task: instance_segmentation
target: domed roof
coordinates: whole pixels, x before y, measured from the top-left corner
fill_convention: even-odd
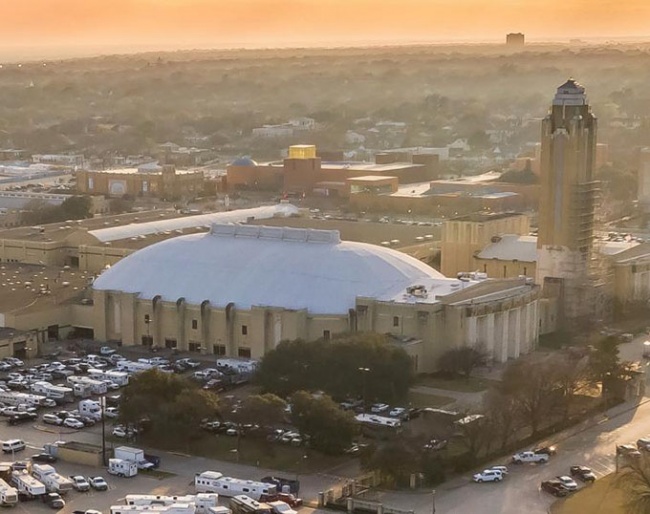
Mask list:
[[[247,156],[246,156],[238,158],[231,163],[231,166],[250,167],[254,167],[258,166],[258,163],[251,158]]]
[[[213,225],[211,232],[177,237],[146,247],[126,257],[101,274],[93,283],[96,290],[112,290],[138,294],[140,298],[151,299],[159,294],[163,300],[174,301],[182,297],[190,304],[199,304],[208,299],[213,306],[224,307],[232,302],[237,308],[246,310],[254,306],[280,307],[290,309],[306,309],[313,314],[347,314],[348,310],[355,307],[355,298],[362,297],[391,300],[414,284],[442,280],[447,282],[443,275],[416,259],[391,249],[363,243],[340,241],[338,231],[331,231],[240,225]]]

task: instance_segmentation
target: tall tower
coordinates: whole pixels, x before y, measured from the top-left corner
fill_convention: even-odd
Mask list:
[[[596,204],[599,197],[599,182],[594,179],[597,133],[597,120],[590,110],[584,87],[570,79],[557,89],[549,115],[543,120],[541,154],[541,191],[539,211],[537,282],[543,286],[546,293],[558,296],[560,301],[559,309],[565,320],[589,319],[600,318],[598,300],[605,278],[597,262],[599,258],[593,251],[593,239]]]

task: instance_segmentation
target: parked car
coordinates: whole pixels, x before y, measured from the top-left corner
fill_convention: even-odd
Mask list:
[[[19,412],[16,414],[11,416],[8,421],[9,425],[14,425],[27,422],[36,420],[38,417],[36,413],[28,412]]]
[[[491,470],[495,470],[501,472],[504,476],[508,474],[508,470],[507,466],[503,465],[495,465],[490,468]]]
[[[48,493],[43,496],[43,502],[50,506],[52,508],[61,509],[65,506],[65,502],[58,493],[52,493]]]
[[[596,480],[596,476],[590,468],[585,466],[571,466],[570,471],[571,476],[577,477],[584,482],[592,482]]]
[[[90,490],[90,485],[86,478],[80,475],[76,475],[74,476],[70,476],[70,480],[72,481],[74,489],[81,492],[85,492]]]
[[[49,413],[47,413],[42,416],[42,421],[47,424],[57,425],[61,425],[63,423],[63,419],[55,414]]]
[[[286,502],[277,500],[279,501],[272,501],[268,503],[272,510],[272,514],[297,514],[297,512],[290,507]]]
[[[634,458],[638,458],[641,457],[641,453],[640,453],[635,445],[631,444],[623,444],[621,445],[617,445],[616,450],[616,454]]]
[[[55,407],[57,406],[57,402],[54,400],[50,398],[45,398],[45,399],[41,401],[42,406],[45,407],[52,408],[50,407]]]
[[[388,410],[390,407],[389,405],[381,403],[376,403],[371,406],[371,413],[378,414],[380,414]]]
[[[577,490],[578,486],[574,479],[569,476],[564,475],[566,476],[560,476],[556,477],[557,480],[562,483],[562,484],[567,491],[573,491]]]
[[[43,452],[32,456],[31,459],[34,462],[45,463],[49,464],[57,462],[58,459],[54,456],[48,453]]]
[[[189,369],[194,369],[199,367],[200,366],[200,362],[193,360],[189,358],[184,358],[177,360],[176,363]]]
[[[95,476],[97,477],[89,477],[88,481],[91,487],[96,490],[99,491],[104,491],[108,490],[108,485],[104,478],[100,476]]]
[[[406,409],[401,407],[398,407],[391,409],[388,414],[391,417],[401,418],[406,412]]]
[[[115,437],[122,438],[126,438],[127,436],[127,432],[125,428],[121,427],[117,426],[119,427],[115,427],[112,431],[112,435]]]
[[[116,418],[119,416],[119,412],[117,408],[115,407],[107,407],[104,412],[105,416],[108,418]]]
[[[478,483],[487,482],[499,482],[503,480],[503,476],[501,472],[497,470],[490,469],[486,469],[479,473],[473,475],[473,481]]]
[[[103,346],[102,348],[101,346],[99,353],[103,356],[111,356],[112,354],[116,353],[116,350],[108,346]]]
[[[567,496],[568,492],[564,487],[560,481],[556,480],[548,480],[541,483],[541,489],[546,492],[551,494],[557,497],[562,497]]]
[[[73,417],[67,417],[63,422],[63,426],[70,428],[76,429],[80,429],[85,427],[84,423],[78,419]]]

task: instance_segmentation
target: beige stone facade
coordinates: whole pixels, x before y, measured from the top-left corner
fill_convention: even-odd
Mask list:
[[[434,371],[438,357],[448,349],[467,345],[484,347],[495,362],[502,362],[528,352],[536,346],[539,334],[537,324],[539,291],[536,286],[517,279],[504,281],[488,281],[447,296],[442,302],[433,304],[418,304],[387,302],[366,298],[357,298],[356,307],[346,315],[312,315],[306,310],[256,307],[242,311],[232,304],[225,307],[208,304],[193,305],[180,298],[175,302],[139,299],[137,294],[114,291],[94,291],[93,326],[97,340],[120,340],[126,346],[145,344],[233,357],[259,358],[283,340],[301,338],[308,340],[330,337],[337,333],[370,331],[389,334],[410,354],[417,372]]]
[[[443,223],[441,241],[441,271],[445,276],[454,277],[459,273],[484,270],[478,268],[474,256],[490,243],[493,237],[508,234],[527,235],[530,230],[530,221],[527,215],[519,213],[495,213],[493,214],[476,214],[464,216],[447,220]],[[502,277],[500,273],[494,277]]]

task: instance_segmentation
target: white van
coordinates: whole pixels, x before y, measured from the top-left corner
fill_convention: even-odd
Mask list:
[[[27,447],[24,441],[19,439],[13,439],[11,440],[7,440],[2,443],[2,451],[5,453],[11,453],[23,450]]]

